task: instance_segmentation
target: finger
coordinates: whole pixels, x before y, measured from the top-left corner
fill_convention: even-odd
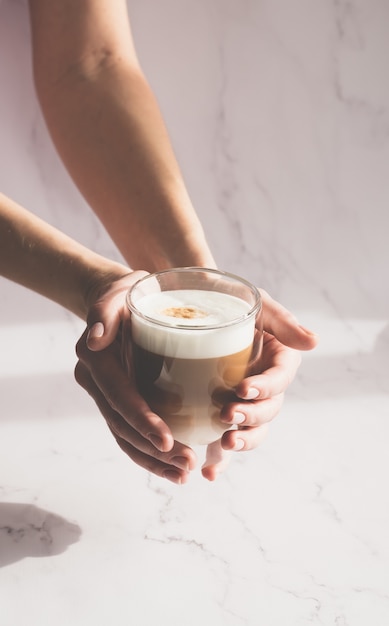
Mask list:
[[[119,446],[137,465],[158,476],[169,480],[177,484],[184,484],[188,481],[190,473],[189,471],[159,461],[153,457],[148,456],[140,451],[124,440],[116,439]]]
[[[130,446],[146,456],[173,466],[185,471],[190,471],[194,469],[196,465],[196,456],[193,450],[187,446],[175,441],[172,449],[168,452],[163,453],[155,448],[150,441],[142,437],[136,430],[132,428],[117,413],[112,412],[106,420],[111,431],[117,440],[126,443]]]
[[[221,444],[224,450],[229,451],[231,450],[236,451],[246,451],[251,450],[259,446],[265,438],[268,432],[269,424],[267,423],[260,426],[251,428],[227,431],[222,435]]]
[[[320,338],[316,334],[300,325],[294,316],[288,310],[275,300],[264,290],[260,289],[262,299],[263,321],[263,326],[265,330],[273,335],[283,344],[298,350],[312,350],[317,344]]]
[[[104,349],[113,342],[116,336],[121,322],[128,314],[125,300],[127,292],[134,283],[147,274],[147,272],[141,271],[136,271],[124,276],[119,280],[105,293],[99,298],[89,310],[87,318],[87,326],[88,330],[87,334],[86,343],[89,349],[93,351],[98,351]]]
[[[115,355],[112,347],[101,352],[95,353],[89,352],[89,362],[86,366],[83,361],[76,367],[75,374],[77,382],[87,390],[90,395],[104,407],[108,404],[113,411],[123,417],[126,422],[147,439],[160,451],[165,452],[171,450],[174,444],[174,440],[170,430],[164,421],[150,409],[144,399],[140,396],[131,380],[122,369]],[[79,356],[83,354],[84,348],[78,350]]]
[[[232,453],[222,448],[221,440],[212,443],[207,446],[206,455],[206,459],[202,467],[202,474],[208,481],[213,481],[226,469],[229,464]]]
[[[253,427],[260,426],[273,420],[279,412],[282,406],[284,399],[284,394],[282,393],[264,400],[241,403],[232,403],[223,407],[220,418],[223,423],[237,426],[237,428],[243,428],[248,426]]]
[[[268,344],[264,347],[263,360],[269,361],[270,366],[261,373],[256,375],[246,377],[236,388],[235,392],[238,397],[247,400],[262,400],[282,393],[286,390],[293,380],[301,363],[301,355],[298,351],[283,346],[274,338],[272,338],[273,347]]]
[[[78,363],[76,367],[76,377],[81,386],[92,395],[111,432],[122,450],[137,464],[151,472],[179,483],[185,482],[186,475],[196,467],[196,454],[189,448],[177,442],[169,453],[163,453],[159,451],[147,440],[141,437],[138,432],[133,429],[115,412],[96,387],[88,371],[82,363]],[[171,471],[170,476],[165,475],[167,470]]]
[[[98,303],[89,310],[87,321],[87,327],[86,344],[89,350],[96,351],[102,350],[112,343],[117,335],[120,325],[125,313],[124,302],[124,293],[122,292],[120,297],[111,298],[108,302],[104,302]]]

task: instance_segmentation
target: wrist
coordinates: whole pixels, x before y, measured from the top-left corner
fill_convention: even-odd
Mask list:
[[[107,291],[111,288],[113,284],[118,283],[121,279],[132,275],[133,271],[129,268],[121,264],[104,258],[98,255],[94,262],[91,266],[89,263],[85,266],[85,270],[82,276],[80,290],[81,297],[80,308],[80,317],[86,320],[90,308],[97,303]]]
[[[201,229],[187,228],[185,233],[167,233],[163,239],[157,235],[154,244],[150,246],[147,252],[147,256],[137,265],[141,267],[147,267],[148,271],[153,272],[176,267],[187,267],[191,266],[216,268],[216,263],[206,241],[204,234]]]

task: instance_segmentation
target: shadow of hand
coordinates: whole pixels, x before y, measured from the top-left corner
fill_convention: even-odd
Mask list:
[[[68,546],[78,541],[81,535],[81,530],[79,526],[57,515],[31,504],[0,502],[0,568],[28,557],[41,557],[59,554],[65,551]]]

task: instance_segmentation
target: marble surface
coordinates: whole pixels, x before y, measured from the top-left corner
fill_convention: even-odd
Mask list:
[[[189,483],[181,488],[149,475],[128,461],[113,441],[91,400],[73,381],[74,345],[83,325],[59,307],[0,278],[0,601],[2,626],[160,625],[269,626],[389,626],[389,295],[388,291],[389,115],[389,3],[385,0],[339,0],[314,4],[305,0],[186,0],[128,0],[140,58],[160,102],[183,172],[220,266],[246,276],[267,289],[321,335],[321,345],[305,359],[266,441],[256,452],[236,454],[226,474],[213,484],[204,481],[196,469]],[[25,206],[105,255],[120,256],[70,181],[50,143],[32,85],[27,6],[23,0],[0,0],[0,188]]]

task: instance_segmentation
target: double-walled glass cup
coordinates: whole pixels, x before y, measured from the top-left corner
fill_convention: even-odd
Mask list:
[[[262,324],[261,297],[257,288],[242,278],[217,270],[191,267],[171,269],[148,275],[138,281],[127,293],[127,305],[130,311],[132,365],[138,389],[149,405],[167,424],[176,440],[189,446],[207,444],[219,439],[230,426],[220,421],[220,411],[226,403],[234,400],[234,389],[247,373],[253,358],[257,359],[262,348]]]

